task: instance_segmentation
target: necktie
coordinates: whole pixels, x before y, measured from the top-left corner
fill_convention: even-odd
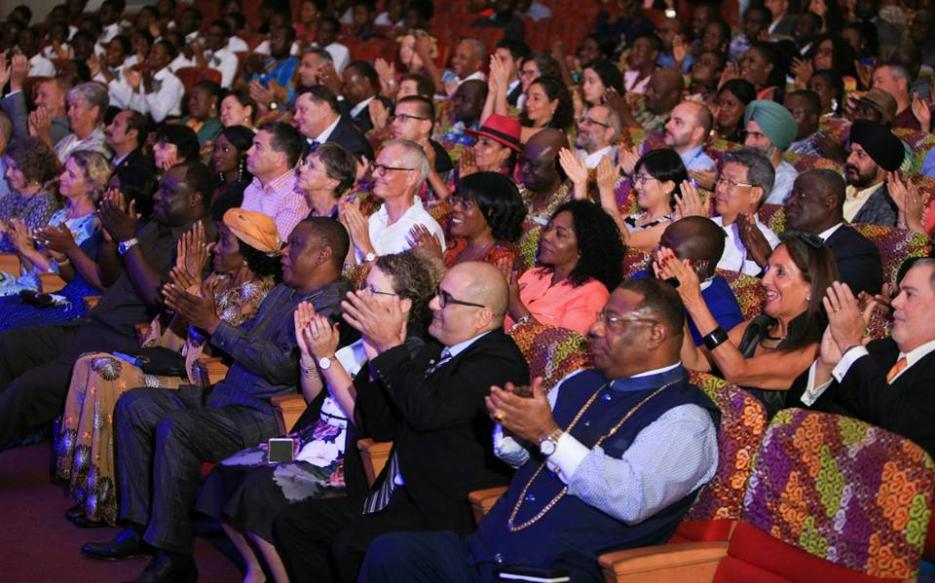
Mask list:
[[[903,356],[894,364],[887,374],[886,378],[888,383],[892,383],[896,376],[900,374],[908,365],[907,357]]]
[[[447,346],[441,353],[437,362],[432,363],[425,371],[425,376],[427,377],[434,373],[436,370],[451,360],[452,356]]]
[[[321,144],[318,141],[314,140],[310,140],[309,139],[308,144],[309,151],[313,152],[317,150]]]

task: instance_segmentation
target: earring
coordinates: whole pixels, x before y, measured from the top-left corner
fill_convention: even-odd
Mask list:
[[[238,166],[238,175],[237,182],[242,182],[243,178],[245,162],[242,158]]]
[[[223,172],[219,172],[218,175],[219,182],[220,184],[224,184],[225,181]]]

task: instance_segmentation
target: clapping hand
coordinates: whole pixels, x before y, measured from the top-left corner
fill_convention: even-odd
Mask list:
[[[57,226],[49,225],[37,232],[37,239],[41,241],[46,249],[57,253],[66,254],[78,247],[71,231],[64,224]]]
[[[680,185],[681,195],[675,195],[676,207],[675,211],[677,219],[693,216],[708,217],[708,211],[707,205],[703,201],[696,187],[689,181],[683,181]]]
[[[180,237],[177,244],[177,256],[176,267],[184,271],[200,286],[201,279],[211,251],[215,244],[207,242],[205,231],[203,223],[199,220],[194,223],[191,229],[183,233]]]
[[[415,224],[411,229],[408,236],[410,246],[415,249],[419,249],[434,257],[441,259],[443,255],[441,244],[435,235],[433,235],[423,224]]]
[[[214,292],[219,280],[212,280],[210,284],[206,283],[202,295],[192,294],[171,282],[163,286],[163,295],[167,306],[185,318],[193,325],[203,330],[209,334],[213,334],[221,322],[216,312],[216,307],[214,299]]]
[[[405,341],[407,321],[406,316],[401,307],[401,302],[398,295],[389,296],[387,301],[377,300],[369,291],[363,290],[346,293],[346,299],[341,303],[344,321],[360,332],[380,353],[400,345]]]
[[[307,301],[299,304],[294,314],[294,318],[296,338],[302,358],[306,360],[311,358],[317,361],[324,357],[333,358],[339,344],[339,323],[332,324],[327,317],[316,314],[313,305]]]
[[[33,241],[28,228],[23,220],[19,218],[15,218],[10,221],[10,235],[11,241],[17,251],[21,253],[35,248]]]
[[[535,377],[532,382],[530,397],[520,396],[520,392],[529,393],[522,388],[508,382],[504,387],[492,386],[490,392],[485,401],[491,419],[500,424],[510,433],[530,443],[534,444],[546,437],[555,430],[559,428],[555,421],[541,377]]]
[[[122,192],[116,189],[111,189],[106,192],[99,205],[99,214],[103,227],[116,242],[124,242],[134,237],[139,219],[135,207],[135,200],[126,203]]]
[[[842,354],[853,346],[862,344],[862,340],[867,323],[861,310],[857,299],[846,284],[836,281],[827,290],[825,296],[822,301],[826,311],[832,336]]]
[[[686,307],[704,304],[699,278],[689,259],[679,259],[671,249],[666,247],[659,247],[653,254],[653,271],[658,279],[670,281],[674,280],[676,289]]]
[[[389,118],[389,112],[387,108],[381,100],[376,98],[371,100],[368,106],[369,114],[374,128],[379,130],[387,127]]]
[[[573,152],[567,148],[562,148],[559,152],[559,161],[563,170],[574,185],[574,198],[579,200],[583,199],[587,199],[587,193],[588,171],[576,158]]]
[[[352,243],[356,249],[365,255],[373,249],[370,239],[369,232],[369,223],[360,210],[359,202],[355,200],[342,199],[338,202],[339,218],[340,222],[346,227],[349,233]]]
[[[773,252],[769,242],[757,226],[755,217],[751,214],[742,213],[737,216],[738,232],[745,248],[747,249],[749,257],[761,268],[767,266],[769,255]]]

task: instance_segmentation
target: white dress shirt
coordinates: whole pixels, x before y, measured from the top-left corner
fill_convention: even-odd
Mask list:
[[[216,52],[206,51],[205,55],[207,59],[207,66],[220,72],[222,77],[221,86],[225,88],[229,88],[233,82],[235,77],[239,62],[235,53],[228,48],[224,47]]]
[[[724,226],[722,217],[718,216],[711,219],[726,232],[726,236],[724,252],[717,266],[721,269],[740,272],[754,277],[761,273],[762,269],[757,263],[748,257],[747,250],[742,241],[739,232],[739,226],[736,221],[730,225]],[[779,243],[779,239],[771,229],[761,222],[758,216],[754,214],[756,226],[768,241],[771,248],[775,248]]]
[[[616,162],[616,148],[613,146],[607,146],[589,154],[584,150],[578,150],[578,160],[583,163],[586,169],[595,169],[605,156],[609,156],[612,162]]]
[[[783,159],[775,170],[775,176],[773,186],[765,202],[771,204],[782,205],[789,194],[792,190],[794,182],[798,175],[798,172],[793,165]]]
[[[181,112],[181,101],[184,94],[184,87],[180,79],[166,67],[157,72],[153,77],[152,90],[149,94],[144,92],[144,84],[141,80],[138,90],[132,94],[129,100],[129,107],[134,110],[151,116],[156,123],[160,123],[170,116],[179,116]]]
[[[389,217],[385,204],[381,205],[380,209],[369,217],[368,229],[371,245],[378,256],[406,251],[411,247],[408,236],[413,226],[419,224],[425,226],[441,243],[442,250],[446,249],[444,232],[439,224],[424,208],[420,198],[416,196],[411,207],[395,223],[389,224]],[[358,262],[363,261],[363,257],[356,248],[355,253]]]
[[[227,48],[232,52],[236,54],[238,52],[244,52],[249,51],[249,46],[244,40],[237,36],[233,36],[228,39]]]
[[[29,67],[28,76],[32,77],[37,76],[51,77],[55,76],[56,72],[54,64],[48,59],[44,57],[41,53],[38,53],[29,59]]]

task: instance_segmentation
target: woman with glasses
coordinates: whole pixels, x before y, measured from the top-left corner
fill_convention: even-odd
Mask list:
[[[303,193],[310,209],[309,217],[318,216],[338,218],[338,201],[342,195],[348,192],[356,181],[357,161],[354,155],[338,144],[326,143],[313,150],[309,150],[301,160],[296,169],[297,173],[296,190]]]
[[[224,521],[224,528],[247,565],[244,581],[264,580],[264,572],[254,548],[258,549],[275,582],[289,581],[284,565],[273,544],[272,527],[274,519],[291,504],[312,498],[365,494],[368,486],[355,444],[363,431],[354,426],[356,396],[359,391],[380,391],[379,381],[372,379],[366,363],[376,353],[362,339],[339,350],[338,324],[315,314],[307,303],[299,306],[295,316],[295,331],[300,352],[301,389],[310,407],[302,419],[314,419],[311,425],[289,435],[295,443],[294,461],[268,464],[265,444],[238,453],[217,465],[206,481],[196,507],[200,511]],[[434,296],[439,276],[429,261],[411,252],[381,256],[376,259],[359,293],[369,294],[377,303],[387,306],[398,305],[408,318],[406,347],[414,354],[420,350],[431,315],[428,305]]]
[[[134,387],[176,388],[185,384],[203,386],[210,384],[205,371],[198,359],[207,349],[206,339],[177,314],[168,319],[159,314],[152,322],[137,356],[94,352],[82,355],[75,364],[64,410],[61,434],[57,444],[57,475],[69,483],[76,505],[65,514],[76,525],[85,527],[116,523],[118,500],[113,449],[113,412],[121,393]],[[177,263],[170,273],[170,282],[192,293],[212,294],[216,311],[221,320],[235,326],[249,320],[268,293],[281,278],[278,234],[273,219],[260,213],[231,208],[219,226],[219,242],[213,247],[212,274],[204,281],[200,278],[209,259],[209,248],[200,222],[179,239]]]
[[[590,201],[574,200],[559,206],[542,232],[537,253],[537,267],[528,270],[516,280],[511,278],[510,297],[505,327],[509,329],[515,323],[522,323],[532,320],[586,334],[595,319],[595,315],[607,301],[610,289],[614,289],[621,281],[624,249],[617,225],[605,211]]]
[[[687,369],[718,374],[729,382],[744,387],[763,402],[770,416],[785,406],[786,393],[799,375],[805,372],[818,355],[821,338],[828,321],[821,302],[826,290],[837,277],[837,268],[833,254],[816,235],[789,230],[781,236],[780,243],[770,255],[765,275],[761,281],[766,299],[762,314],[725,332],[718,326],[702,298],[698,277],[686,260],[678,260],[670,249],[662,248],[655,254],[653,267],[658,277],[677,279],[677,290],[689,315],[702,336],[704,347],[696,347],[687,333],[682,351],[682,362]]]
[[[413,229],[412,236],[414,246],[444,261],[447,268],[466,261],[479,261],[494,264],[508,279],[514,273],[518,256],[515,244],[522,234],[522,224],[527,212],[526,207],[514,182],[502,174],[491,172],[478,172],[461,179],[454,194],[448,199],[453,208],[450,217],[450,240],[443,256],[439,242],[420,224]]]

